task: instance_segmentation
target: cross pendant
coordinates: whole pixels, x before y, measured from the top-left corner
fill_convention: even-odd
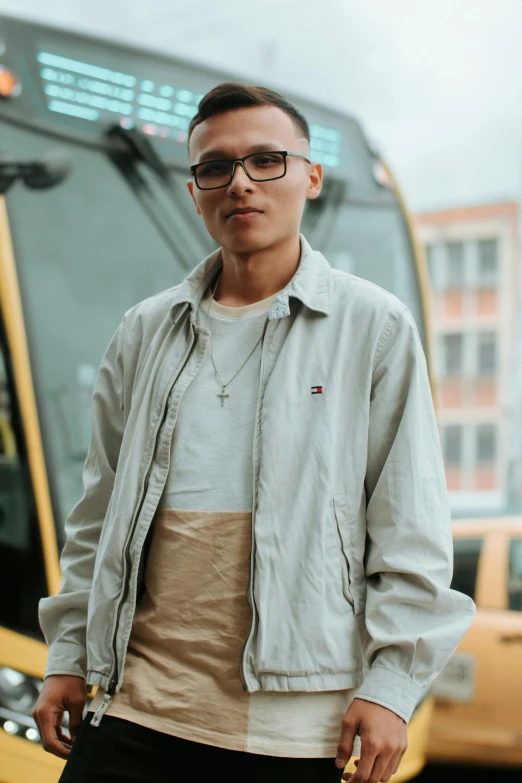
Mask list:
[[[224,398],[230,396],[229,394],[225,392],[225,388],[224,386],[222,390],[217,396],[221,398],[221,404],[223,407],[224,402]]]

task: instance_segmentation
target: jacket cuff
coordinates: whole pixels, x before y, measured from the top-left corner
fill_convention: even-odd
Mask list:
[[[83,645],[72,642],[55,642],[50,646],[44,679],[49,676],[57,674],[74,675],[86,679],[86,650]]]
[[[374,665],[369,671],[360,687],[356,692],[354,698],[358,698],[376,703],[393,711],[408,723],[417,705],[426,690],[402,674],[379,665]]]

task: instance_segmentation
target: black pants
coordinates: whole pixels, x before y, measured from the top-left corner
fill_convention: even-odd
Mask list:
[[[98,727],[90,726],[92,713],[88,713],[79,730],[59,783],[182,783],[213,778],[231,783],[339,783],[343,771],[336,768],[333,758],[300,758],[265,756],[220,748],[174,737],[116,717],[105,716]]]

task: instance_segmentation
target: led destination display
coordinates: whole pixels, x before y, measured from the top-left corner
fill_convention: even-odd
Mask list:
[[[38,64],[42,90],[45,97],[47,109],[51,112],[93,122],[107,124],[118,122],[124,127],[139,126],[145,133],[182,144],[186,142],[188,126],[203,95],[192,91],[185,86],[158,82],[144,76],[114,70],[94,63],[78,60],[48,51],[39,51],[36,56]],[[339,168],[341,161],[342,135],[338,130],[311,123],[311,152],[314,160],[332,168]]]

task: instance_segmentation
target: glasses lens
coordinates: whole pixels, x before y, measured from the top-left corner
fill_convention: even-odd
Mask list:
[[[260,181],[272,179],[282,176],[285,172],[285,161],[284,156],[277,152],[263,152],[250,156],[244,161],[248,174],[253,180]]]
[[[230,179],[232,171],[232,161],[226,160],[216,160],[200,165],[196,170],[196,178],[198,186],[202,188],[215,188],[225,185]]]

